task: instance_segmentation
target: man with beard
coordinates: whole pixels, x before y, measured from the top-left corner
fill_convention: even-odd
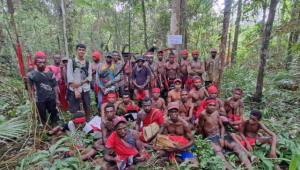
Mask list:
[[[204,60],[205,68],[205,87],[209,87],[209,85],[213,83],[213,85],[217,86],[218,87],[219,80],[220,66],[220,61],[217,57],[216,59],[217,50],[213,48],[211,50],[211,57]]]
[[[97,104],[98,102],[98,97],[99,87],[97,86],[96,79],[96,71],[98,66],[100,62],[100,60],[101,54],[97,51],[95,51],[92,56],[92,58],[94,62],[92,64],[92,75],[91,88],[94,92],[95,94],[95,98]]]
[[[180,96],[181,91],[182,83],[181,79],[178,78],[174,80],[174,87],[176,87],[172,90],[168,92],[168,96],[167,101],[168,103],[173,102],[179,102],[181,99],[181,94]]]
[[[178,77],[179,77],[180,71],[180,67],[178,63],[174,63],[175,58],[175,54],[172,52],[170,52],[169,55],[169,61],[166,63],[165,63],[164,67],[166,71],[165,71],[167,75],[168,81],[167,79],[168,85],[168,91],[172,90],[173,88],[174,90],[174,82],[175,84],[174,80]]]
[[[125,89],[124,88],[124,83],[125,85],[124,78],[123,71],[124,73],[123,67],[124,63],[120,60],[120,55],[118,51],[113,51],[113,61],[114,65],[118,68],[118,72],[120,72],[120,79],[117,84],[120,97],[122,97]]]
[[[152,103],[151,98],[148,97],[144,98],[142,102],[142,108],[144,109],[139,112],[138,113],[135,129],[138,131],[140,131],[140,137],[143,142],[148,143],[152,141],[156,136],[159,130],[160,128],[161,130],[164,119],[163,121],[163,115],[161,111],[152,107]],[[155,124],[159,126],[159,129],[157,129],[157,131],[150,132],[154,135],[147,139],[145,138],[144,133],[144,128],[147,128],[147,126],[155,126],[152,124]],[[146,145],[143,146],[150,147],[152,146]]]
[[[36,56],[33,62],[38,70],[33,70],[28,73],[27,74],[27,78],[26,76],[25,81],[29,82],[30,86],[34,86],[34,93],[36,105],[39,112],[38,112],[40,116],[42,124],[46,124],[47,120],[47,110],[50,115],[50,117],[51,123],[54,127],[58,120],[58,119],[56,106],[60,106],[60,102],[59,99],[57,82],[53,72],[49,71],[45,71],[46,63],[46,57],[40,56],[36,54]]]
[[[224,152],[223,148],[224,146],[229,148],[239,156],[240,160],[240,161],[244,163],[247,169],[253,169],[249,160],[248,159],[246,154],[239,145],[234,142],[232,138],[228,135],[225,136],[225,129],[220,118],[218,111],[216,111],[216,107],[217,101],[212,97],[207,97],[205,100],[206,109],[201,112],[199,118],[199,126],[196,133],[197,135],[202,134],[203,136],[211,141],[210,144],[213,148],[215,155],[217,155],[221,157],[224,161],[225,165],[227,169],[233,169],[233,167],[227,162],[223,152]]]
[[[75,113],[78,111],[80,104],[81,101],[83,101],[83,107],[85,111],[85,115],[88,121],[90,118],[90,92],[89,94],[90,88],[90,83],[92,79],[92,70],[91,65],[88,61],[84,59],[84,57],[86,50],[86,46],[82,44],[78,44],[77,46],[76,44],[76,49],[77,57],[72,59],[69,59],[67,69],[67,77],[69,85],[69,90],[67,96],[67,98],[69,102],[69,110],[71,113]]]
[[[113,53],[111,52],[107,52],[105,57],[106,61],[104,62],[99,64],[96,71],[96,80],[97,84],[100,89],[98,93],[98,108],[100,108],[102,104],[107,102],[107,92],[112,91],[116,92],[115,91],[117,87],[117,82],[119,81],[120,77],[120,75],[117,75],[118,71],[118,68],[114,64],[112,61]]]
[[[137,56],[136,63],[137,61],[137,66],[133,69],[132,76],[132,80],[135,87],[134,92],[136,94],[136,98],[137,100],[141,100],[146,97],[149,97],[149,90],[148,86],[147,86],[150,80],[150,69],[143,65],[145,61],[143,56],[139,55],[141,56]]]
[[[59,101],[61,102],[60,109],[64,111],[67,111],[68,109],[68,103],[65,97],[66,97],[66,89],[65,82],[63,78],[63,66],[61,62],[61,56],[58,54],[53,55],[54,65],[51,65],[49,66],[54,74],[59,88]]]
[[[121,169],[119,170],[127,169],[134,170],[138,164],[139,165],[145,164],[145,160],[150,157],[142,145],[142,142],[140,141],[138,132],[134,130],[129,130],[127,127],[127,123],[125,118],[121,116],[114,119],[113,124],[114,122],[114,127],[115,131],[109,137],[106,143],[105,148],[106,146],[104,157],[105,162],[101,166],[101,170]],[[115,156],[112,156],[113,151]]]
[[[205,70],[204,67],[204,63],[200,60],[198,58],[199,55],[197,50],[193,50],[195,51],[192,51],[193,60],[191,60],[189,65],[187,67],[188,74],[188,78],[186,82],[185,87],[186,88],[189,90],[193,89],[192,88],[192,81],[193,81],[192,77],[197,76],[202,77],[202,72],[203,74]]]
[[[168,136],[169,140],[177,142],[181,144],[181,146],[170,147],[169,149],[161,151],[158,151],[158,154],[164,156],[164,157],[168,156],[170,162],[176,162],[176,156],[180,158],[182,162],[187,160],[193,164],[194,164],[198,165],[199,163],[196,158],[189,150],[195,142],[193,135],[192,135],[190,127],[188,123],[179,116],[179,107],[178,103],[174,102],[172,102],[168,104],[168,110],[169,118],[164,121],[161,131],[164,134]]]
[[[165,113],[166,109],[165,101],[164,99],[160,97],[160,90],[159,88],[155,88],[153,89],[152,90],[152,95],[153,97],[151,98],[152,102],[152,107],[160,110]]]
[[[200,102],[206,97],[204,96],[208,96],[208,93],[206,89],[202,87],[201,80],[201,78],[199,77],[193,77],[193,89],[189,92],[188,97],[189,99],[194,105],[192,120],[193,125],[196,118],[196,114],[198,109],[200,105]]]
[[[188,72],[187,68],[189,64],[190,66],[190,60],[188,58],[188,54],[189,54],[188,50],[182,50],[181,53],[182,57],[179,62],[180,68],[180,77],[182,80],[183,84],[187,84],[186,83],[188,76]],[[185,88],[187,88],[186,86]]]
[[[51,142],[52,146],[53,145],[57,142],[58,138],[62,136],[66,136],[66,131],[68,131],[71,135],[75,146],[73,146],[72,150],[68,151],[66,151],[66,155],[64,156],[68,157],[70,156],[72,157],[77,155],[78,151],[79,150],[80,150],[81,160],[86,160],[92,157],[97,153],[94,149],[88,149],[88,144],[84,142],[84,138],[85,138],[90,134],[94,132],[93,129],[90,124],[86,123],[86,119],[84,113],[80,112],[76,112],[73,116],[73,120],[70,121],[66,123],[61,126],[55,127],[52,131],[52,135],[53,133],[54,137]]]

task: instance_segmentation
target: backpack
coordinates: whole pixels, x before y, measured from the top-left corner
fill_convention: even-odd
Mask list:
[[[74,72],[76,68],[80,68],[81,70],[85,72],[86,77],[88,77],[88,71],[89,65],[89,61],[85,60],[85,67],[81,67],[81,68],[76,65],[75,64],[75,58],[72,58],[73,72]]]

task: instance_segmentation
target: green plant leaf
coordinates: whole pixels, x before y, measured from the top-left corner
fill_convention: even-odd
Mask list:
[[[69,138],[66,137],[62,138],[59,140],[53,145],[49,148],[49,152],[52,154],[54,154],[54,152],[59,145],[68,139]]]
[[[295,153],[292,157],[292,159],[290,163],[289,170],[295,170],[299,167],[300,159],[300,155],[296,154]]]

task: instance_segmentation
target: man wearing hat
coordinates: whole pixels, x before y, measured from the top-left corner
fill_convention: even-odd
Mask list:
[[[178,78],[174,80],[174,89],[168,92],[168,96],[167,101],[168,103],[173,102],[179,102],[181,100],[181,96],[180,92],[181,92],[182,83],[181,79]]]
[[[179,104],[176,102],[172,102],[168,104],[168,110],[169,118],[164,121],[163,128],[163,134],[167,135],[169,139],[169,140],[177,142],[181,144],[181,146],[171,147],[168,149],[161,151],[157,152],[161,155],[164,156],[168,156],[170,162],[175,162],[177,155],[183,161],[187,160],[193,164],[199,165],[197,158],[189,151],[191,147],[195,144],[195,141],[193,136],[189,125],[184,119],[180,118],[179,113]]]
[[[204,73],[205,69],[204,70],[204,65],[203,61],[199,60],[198,56],[199,56],[198,52],[199,51],[196,50],[192,51],[192,53],[193,59],[189,62],[191,63],[187,66],[188,74],[188,79],[185,85],[185,89],[186,88],[189,90],[191,90],[190,86],[193,80],[192,77],[197,76],[202,77],[202,73]]]
[[[180,77],[182,80],[184,85],[186,83],[188,76],[188,72],[187,68],[189,64],[190,66],[190,60],[188,58],[188,54],[189,54],[188,50],[184,49],[186,50],[182,50],[181,53],[182,57],[179,61],[180,69]]]
[[[43,51],[38,51],[37,53],[36,51],[35,57],[37,57],[44,58],[46,61],[47,63],[47,57]],[[34,60],[28,68],[27,72],[29,72],[33,70],[37,70],[37,65],[36,67],[35,62]],[[51,71],[51,68],[46,65],[45,67],[45,71]]]
[[[216,59],[217,51],[215,48],[213,48],[209,51],[211,52],[211,57],[204,60],[205,68],[205,87],[209,87],[210,84],[212,84],[218,87],[220,69],[221,66],[220,61],[217,57]]]
[[[118,74],[118,69],[114,64],[112,61],[113,53],[111,52],[107,52],[105,56],[105,62],[99,64],[96,70],[96,79],[97,85],[100,89],[98,93],[98,109],[100,109],[101,105],[104,103],[108,102],[107,97],[108,90],[116,92],[115,91],[117,87],[117,83],[120,79],[120,75],[116,75]]]
[[[122,116],[120,117],[116,117],[113,122],[115,131],[111,134],[107,140],[105,147],[106,147],[104,157],[105,162],[101,165],[101,170],[113,169],[117,169],[122,170],[127,168],[130,169],[135,169],[135,166],[144,164],[146,159],[150,157],[149,156],[146,151],[142,145],[141,141],[140,141],[138,132],[134,130],[129,130],[127,127],[127,120]],[[112,152],[114,152],[116,156],[111,155]]]
[[[150,80],[150,72],[149,68],[143,65],[145,61],[143,56],[142,55],[138,55],[140,56],[137,56],[136,61],[137,65],[133,70],[131,78],[134,85],[134,92],[136,96],[137,100],[141,100],[146,97],[149,97],[149,87],[147,86]]]
[[[175,63],[175,54],[171,51],[169,54],[169,60],[164,66],[166,71],[165,71],[167,75],[168,89],[169,91],[173,89],[174,89],[174,80],[179,77],[180,71],[180,67],[178,63]]]

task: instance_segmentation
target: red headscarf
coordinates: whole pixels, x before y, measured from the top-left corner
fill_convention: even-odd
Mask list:
[[[192,51],[192,54],[199,54],[197,50],[193,50],[195,51]]]
[[[98,58],[96,59],[100,59],[101,55],[98,51],[95,51],[92,56]]]
[[[189,53],[188,50],[183,50],[182,49],[181,54],[188,54]]]
[[[214,92],[218,92],[218,89],[214,86],[210,86],[208,89],[208,93]]]

